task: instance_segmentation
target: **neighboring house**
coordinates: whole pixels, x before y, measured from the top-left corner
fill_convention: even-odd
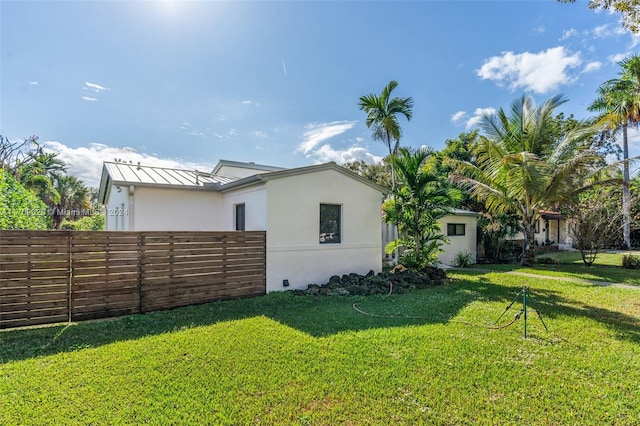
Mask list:
[[[438,256],[438,260],[441,264],[452,265],[453,260],[458,253],[468,251],[472,256],[474,264],[477,259],[477,222],[478,214],[474,212],[460,209],[454,209],[450,214],[445,216],[438,220],[440,228],[440,232],[446,236],[448,242],[441,247],[443,251]],[[383,249],[390,242],[396,239],[394,226],[390,224],[383,224],[382,232],[383,234]],[[386,261],[393,261],[393,256],[384,254]]]
[[[440,225],[441,231],[447,238],[449,243],[443,246],[444,251],[438,257],[439,262],[448,265],[452,265],[455,257],[458,253],[465,252],[469,252],[472,256],[473,263],[477,262],[477,229],[478,213],[460,209],[454,209],[452,214],[445,216],[438,221]]]
[[[309,283],[326,283],[331,276],[354,272],[363,274],[371,270],[379,272],[382,266],[380,224],[380,210],[385,189],[333,163],[290,169],[221,160],[211,173],[120,163],[104,162],[98,200],[107,207],[106,230],[190,230],[194,231],[265,230],[267,237],[267,291],[285,290],[291,288],[305,288]]]
[[[574,242],[570,232],[571,219],[559,212],[545,210],[540,212],[540,217],[535,224],[535,237],[536,243],[539,247],[546,246],[554,249],[563,250],[568,250],[573,248]],[[509,239],[516,240],[521,240],[525,237],[519,231],[515,236]]]

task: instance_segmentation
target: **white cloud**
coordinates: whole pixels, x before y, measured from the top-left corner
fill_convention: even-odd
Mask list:
[[[458,111],[451,115],[450,121],[454,123],[456,123],[460,121],[466,117],[467,115],[468,114],[464,111]]]
[[[605,38],[609,37],[615,33],[609,29],[607,24],[599,26],[595,27],[592,31],[592,34],[594,38]]]
[[[31,81],[27,83],[30,85],[37,85],[40,83],[36,81]]]
[[[93,83],[89,82],[85,82],[83,88],[85,90],[91,90],[97,93],[104,91],[110,90],[110,89],[105,87],[98,84]]]
[[[339,135],[353,128],[357,121],[333,121],[335,122],[323,123],[312,123],[305,126],[304,139],[299,145],[298,150],[306,154],[319,144],[326,140]]]
[[[585,73],[599,70],[602,66],[603,65],[602,63],[598,61],[593,61],[595,62],[591,62],[586,65],[582,72]]]
[[[242,103],[240,104],[247,105],[254,105],[255,107],[259,107],[260,105],[261,104],[257,101],[248,100],[244,100],[240,102]]]
[[[562,41],[572,37],[578,36],[579,35],[578,31],[573,28],[572,28],[568,30],[564,30],[562,35],[560,39],[558,40]]]
[[[608,60],[613,63],[617,64],[627,58],[630,55],[627,53],[618,53],[620,54],[611,55],[607,57]]]
[[[508,83],[510,89],[515,90],[521,88],[542,94],[555,90],[561,85],[570,83],[576,78],[566,74],[570,69],[578,67],[582,63],[579,53],[569,54],[562,45],[537,53],[525,52],[518,55],[511,52],[503,52],[501,56],[494,56],[485,61],[481,68],[476,70],[476,74],[483,79],[489,79],[500,85]]]
[[[539,26],[535,28],[534,27],[534,31],[540,33],[544,33],[546,29],[543,25]]]
[[[492,107],[488,107],[484,108],[476,108],[472,117],[468,119],[465,125],[465,129],[469,130],[479,124],[484,116],[488,116],[492,115],[496,113],[496,109]]]
[[[180,168],[192,170],[211,171],[215,165],[204,163],[198,163],[174,159],[161,158],[157,156],[138,152],[134,149],[129,147],[113,147],[97,143],[93,143],[88,146],[73,148],[69,147],[62,143],[55,141],[43,142],[48,151],[58,153],[58,157],[69,165],[68,172],[84,181],[87,186],[98,187],[100,179],[103,161],[113,161],[117,159],[135,164],[139,162],[144,165],[174,168]]]
[[[86,96],[82,96],[81,98],[86,101],[97,101],[97,99],[92,97]]]
[[[259,130],[257,131],[252,131],[251,134],[252,136],[260,138],[267,138],[269,137],[267,133],[263,131]]]
[[[328,144],[324,144],[319,148],[308,154],[306,158],[311,158],[317,164],[319,164],[333,161],[339,164],[342,164],[346,162],[357,161],[364,161],[368,163],[376,163],[381,161],[383,157],[376,156],[372,154],[365,148],[358,146],[353,146],[345,150],[335,150]]]

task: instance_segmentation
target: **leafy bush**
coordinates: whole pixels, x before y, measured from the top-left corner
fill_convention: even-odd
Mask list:
[[[554,265],[559,263],[555,260],[555,259],[548,257],[539,257],[541,258],[536,258],[536,263],[541,264],[547,264]]]
[[[52,220],[48,213],[48,207],[33,193],[25,188],[18,182],[9,173],[0,168],[0,229],[46,229],[52,227]]]
[[[628,269],[640,269],[640,256],[637,255],[627,254],[622,257],[622,267]]]
[[[83,218],[73,221],[66,221],[61,225],[61,229],[73,230],[88,231],[92,230],[96,231],[105,230],[105,216],[102,214],[96,214],[96,215],[81,217]]]
[[[467,267],[473,263],[473,254],[466,250],[463,250],[456,253],[452,262],[453,266],[462,267]]]

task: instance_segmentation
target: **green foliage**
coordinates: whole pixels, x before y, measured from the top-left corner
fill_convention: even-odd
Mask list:
[[[65,221],[61,223],[60,229],[87,231],[91,230],[94,231],[100,231],[105,229],[105,224],[106,218],[104,214],[95,214],[90,216],[86,216],[74,221]]]
[[[344,163],[342,166],[366,179],[379,185],[385,188],[392,189],[392,179],[391,168],[388,155],[379,163],[370,164],[363,161],[363,160]]]
[[[439,225],[437,220],[449,213],[452,206],[460,197],[460,193],[447,185],[424,166],[433,153],[430,149],[424,148],[414,151],[404,148],[399,148],[399,154],[390,156],[390,161],[396,171],[400,183],[395,189],[393,197],[387,199],[383,204],[384,220],[388,223],[395,223],[398,227],[400,238],[387,246],[386,250],[394,250],[402,248],[403,252],[400,261],[405,266],[418,269],[434,263],[445,239],[443,235],[439,233]]]
[[[594,130],[585,123],[571,128],[563,135],[553,112],[567,100],[560,96],[553,97],[538,107],[532,97],[525,95],[513,101],[510,111],[499,110],[496,114],[484,117],[481,123],[483,132],[474,149],[475,163],[450,159],[450,163],[456,167],[456,173],[451,178],[469,188],[473,196],[485,203],[488,212],[495,216],[515,214],[519,216],[522,231],[525,237],[524,253],[522,259],[523,264],[533,265],[535,257],[535,223],[540,216],[540,211],[571,200],[578,194],[600,159],[590,148],[593,141]]]
[[[622,258],[622,267],[628,269],[640,269],[640,256],[636,255],[629,254],[625,254]]]
[[[35,195],[31,192],[27,190],[10,175],[7,171],[0,169],[0,229],[46,229],[50,227],[51,221],[47,206]]]
[[[459,251],[461,252],[456,253],[453,259],[453,266],[455,266],[464,268],[469,266],[474,263],[473,262],[473,254],[466,250]]]
[[[404,115],[408,121],[412,118],[413,101],[411,97],[403,98],[395,97],[391,97],[393,91],[399,84],[395,81],[390,81],[379,96],[373,93],[360,97],[358,105],[360,109],[367,113],[366,124],[368,128],[372,128],[372,139],[384,142],[388,148],[389,154],[393,154],[397,153],[399,146],[399,141],[402,135],[402,131],[397,118],[398,115]]]

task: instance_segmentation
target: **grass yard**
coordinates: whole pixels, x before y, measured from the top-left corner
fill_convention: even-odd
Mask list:
[[[556,260],[558,264],[538,264],[532,267],[525,267],[515,264],[488,264],[484,265],[480,264],[477,267],[498,271],[517,271],[543,275],[557,276],[590,280],[636,285],[640,285],[640,270],[635,269],[625,269],[621,267],[622,257],[624,253],[599,253],[593,266],[589,267],[584,266],[579,252],[560,251],[560,252],[539,254],[535,258],[550,258]]]
[[[222,302],[112,320],[36,329],[0,332],[0,424],[421,424],[640,424],[640,291],[556,281],[529,279],[531,305],[541,312],[551,332],[546,332],[534,312],[529,310],[528,339],[523,340],[522,319],[502,330],[486,329],[521,291],[523,277],[466,271],[454,273],[446,286],[386,297],[344,297],[296,296],[285,292],[257,298]],[[420,318],[392,318],[361,315],[351,307],[355,301],[362,310],[380,315],[415,316]],[[522,306],[516,302],[500,323],[509,322]]]

